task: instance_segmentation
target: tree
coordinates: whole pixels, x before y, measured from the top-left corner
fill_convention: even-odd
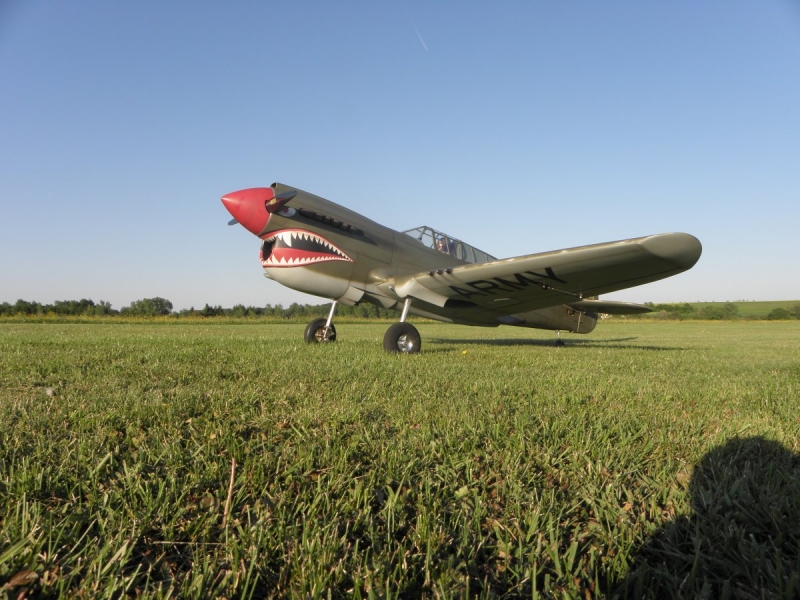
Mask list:
[[[700,318],[708,320],[722,320],[726,318],[725,312],[723,308],[718,306],[704,306],[700,312]]]
[[[173,304],[170,301],[160,297],[156,297],[151,299],[150,299],[157,314],[162,315],[169,315],[173,308]]]
[[[38,312],[38,308],[36,303],[29,302],[22,299],[18,299],[13,308],[14,314],[22,314],[29,315],[34,314]]]
[[[306,314],[305,306],[301,305],[297,302],[293,302],[285,311],[283,316],[288,319],[295,317],[304,317]]]
[[[167,315],[171,312],[173,305],[170,301],[160,297],[147,298],[131,302],[129,307],[123,309],[122,314],[130,314],[138,316],[150,316]]]
[[[732,319],[738,317],[739,310],[737,305],[731,302],[727,302],[722,307],[725,318]]]
[[[220,306],[213,307],[206,303],[204,307],[198,314],[203,317],[224,316],[225,312],[223,308]]]
[[[694,316],[695,310],[691,304],[687,303],[680,304],[662,303],[659,304],[648,303],[644,304],[649,307],[655,312],[658,317],[662,318],[679,319],[690,318]]]
[[[772,310],[767,316],[767,320],[787,320],[791,318],[791,314],[787,309],[780,307]]]
[[[116,311],[113,310],[110,302],[101,300],[96,304],[94,306],[91,313],[86,314],[93,314],[96,316],[101,316],[114,314]]]
[[[59,315],[89,315],[94,314],[95,303],[89,299],[82,299],[78,301],[74,300],[55,301],[51,311]]]

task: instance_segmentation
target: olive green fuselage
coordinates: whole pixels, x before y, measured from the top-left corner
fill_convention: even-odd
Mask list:
[[[385,308],[402,309],[407,295],[398,292],[395,287],[405,279],[426,272],[443,272],[470,264],[455,257],[428,247],[410,235],[390,229],[340,205],[311,194],[299,190],[284,210],[271,214],[265,228],[259,235],[262,240],[262,264],[268,277],[292,289],[350,305],[368,301]],[[502,309],[503,298],[499,296],[496,310],[477,312],[458,308],[461,304],[450,301],[447,306],[415,296],[410,305],[410,313],[442,321],[483,326],[509,325],[586,333],[595,329],[597,313],[573,309],[565,304],[510,315]],[[316,236],[336,247],[341,253],[330,252],[329,258],[306,264],[302,261],[271,264],[267,257],[276,249],[274,239],[278,231],[286,240]],[[274,184],[276,194],[296,190],[279,184]]]

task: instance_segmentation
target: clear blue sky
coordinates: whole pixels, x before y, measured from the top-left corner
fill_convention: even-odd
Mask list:
[[[259,241],[240,227],[226,227],[229,216],[218,199],[226,192],[279,181],[328,198],[398,230],[428,224],[502,257],[671,231],[687,231],[701,239],[705,254],[691,272],[609,297],[638,302],[800,298],[800,2],[787,0],[738,1],[498,2],[387,0],[356,2],[144,2],[3,0],[0,8],[0,301],[78,299],[108,300],[118,309],[141,297],[163,296],[177,307],[322,301],[264,280],[258,259]]]

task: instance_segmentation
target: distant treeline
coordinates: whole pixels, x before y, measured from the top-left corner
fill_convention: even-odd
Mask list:
[[[645,303],[654,312],[634,316],[640,318],[650,318],[711,320],[759,319],[778,320],[800,319],[800,301],[791,306],[778,306],[763,314],[741,314],[739,303],[727,302],[725,303],[702,303],[698,306],[690,303],[661,304]]]
[[[45,304],[19,299],[14,305],[7,302],[0,303],[0,316],[78,316],[82,317],[107,316],[153,317],[170,315],[176,317],[267,317],[281,319],[312,318],[327,316],[330,309],[330,303],[318,305],[293,303],[286,307],[282,305],[248,306],[238,304],[230,308],[206,305],[200,309],[191,308],[173,312],[173,302],[160,297],[137,300],[119,310],[114,309],[108,301],[95,302],[89,299],[57,301],[51,304]],[[397,311],[383,309],[371,304],[365,303],[358,306],[337,305],[337,316],[361,318],[382,318],[397,314]]]
[[[0,303],[0,316],[34,316],[111,317],[115,316],[138,317],[172,316],[177,317],[225,317],[238,318],[309,319],[326,316],[330,309],[330,303],[316,305],[293,303],[288,306],[267,304],[263,307],[238,304],[230,308],[206,305],[200,309],[191,308],[173,312],[172,301],[159,297],[137,300],[119,310],[114,309],[107,301],[95,302],[89,299],[56,301],[52,305],[19,299],[14,305],[7,302]],[[739,306],[749,307],[751,303],[743,302],[722,303],[686,303],[664,304],[646,303],[654,312],[641,315],[631,315],[616,318],[725,320],[752,319],[785,320],[800,319],[800,303],[757,303],[768,307],[758,314],[749,311],[744,315]],[[367,302],[358,306],[346,306],[341,304],[337,305],[337,316],[364,319],[396,318],[397,311],[380,308]]]

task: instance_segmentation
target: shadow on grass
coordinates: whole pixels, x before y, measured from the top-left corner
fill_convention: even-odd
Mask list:
[[[563,347],[568,348],[574,346],[601,347],[620,349],[633,349],[657,351],[665,351],[680,350],[684,348],[665,346],[638,345],[623,343],[639,339],[635,336],[615,339],[577,339],[566,337],[561,338],[564,342],[564,346],[557,346],[555,337],[551,339],[533,339],[517,338],[495,339],[467,339],[433,338],[429,340],[429,344],[468,345],[507,346],[529,346],[558,348]]]
[[[689,487],[693,512],[661,528],[637,550],[628,576],[611,596],[617,598],[799,598],[800,592],[800,458],[778,443],[761,437],[731,440],[706,454],[695,469]]]

